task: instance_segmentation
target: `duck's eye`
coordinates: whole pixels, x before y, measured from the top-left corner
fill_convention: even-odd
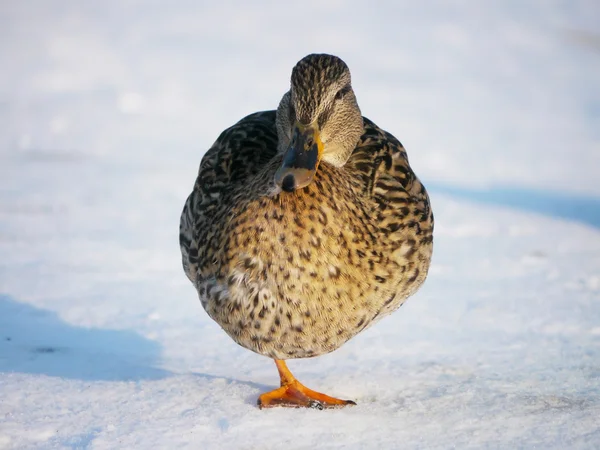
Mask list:
[[[308,137],[306,140],[306,146],[307,148],[311,148],[313,146],[314,142],[313,138],[312,137]]]
[[[342,100],[347,93],[349,92],[350,88],[350,86],[346,86],[344,87],[338,91],[335,97],[336,100]]]

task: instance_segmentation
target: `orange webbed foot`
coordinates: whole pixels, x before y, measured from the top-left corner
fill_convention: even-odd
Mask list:
[[[280,374],[281,382],[281,387],[269,392],[261,394],[257,402],[259,408],[282,407],[306,408],[323,409],[338,408],[346,406],[356,405],[355,401],[347,400],[343,400],[326,395],[312,390],[306,387],[296,380],[282,360],[275,360],[277,366]]]

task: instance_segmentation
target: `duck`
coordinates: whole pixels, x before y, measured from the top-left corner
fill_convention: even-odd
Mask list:
[[[196,289],[204,310],[238,345],[275,361],[281,386],[258,397],[258,408],[276,407],[337,408],[357,404],[311,390],[296,379],[287,366],[286,360],[316,357],[333,351],[398,308],[420,288],[427,276],[433,249],[434,219],[428,193],[409,165],[407,154],[399,140],[362,115],[352,86],[349,68],[341,58],[327,54],[311,54],[301,59],[292,69],[290,87],[275,110],[252,113],[222,132],[201,160],[197,179],[181,213],[179,238],[184,272]]]

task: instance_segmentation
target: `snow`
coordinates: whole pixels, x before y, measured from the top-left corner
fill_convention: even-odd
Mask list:
[[[597,448],[600,444],[600,90],[599,9],[597,1],[387,2],[367,7],[364,2],[308,1],[292,6],[284,2],[123,2],[28,1],[0,3],[0,362],[0,449],[218,448]],[[200,158],[221,130],[252,111],[274,108],[287,86],[292,65],[314,50],[338,54],[349,63],[362,113],[403,140],[415,170],[430,190],[436,218],[434,263],[425,286],[399,311],[327,356],[290,362],[291,370],[309,387],[359,402],[357,407],[332,411],[256,409],[257,394],[278,384],[274,363],[235,345],[204,312],[181,268],[177,237],[180,210],[194,180]]]

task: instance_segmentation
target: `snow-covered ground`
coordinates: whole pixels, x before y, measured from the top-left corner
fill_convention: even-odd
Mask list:
[[[223,448],[599,448],[600,439],[600,3],[591,1],[406,2],[312,1],[299,2],[102,1],[1,1],[0,7],[0,448],[20,449]],[[205,314],[181,268],[177,237],[180,208],[192,185],[201,156],[221,130],[251,111],[274,108],[288,85],[291,68],[305,54],[317,51],[338,54],[349,64],[362,113],[403,140],[415,170],[430,189],[437,221],[434,262],[425,287],[399,311],[328,356],[290,362],[291,369],[309,387],[358,401],[357,407],[333,411],[256,409],[256,396],[279,382],[273,362],[236,346]]]

